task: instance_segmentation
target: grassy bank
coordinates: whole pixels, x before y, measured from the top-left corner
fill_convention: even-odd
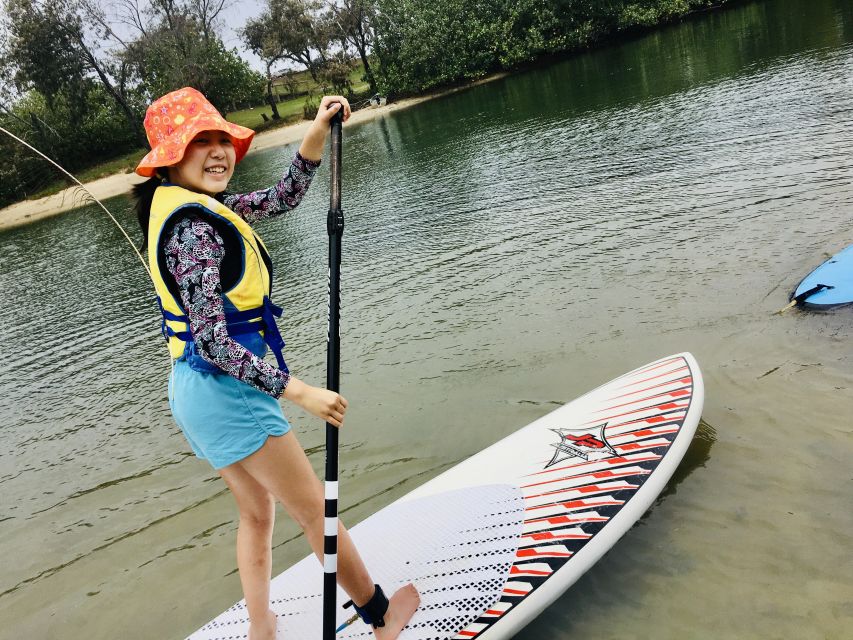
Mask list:
[[[279,80],[273,84],[273,93],[282,96],[276,107],[283,122],[272,121],[272,108],[267,104],[234,112],[226,116],[229,121],[260,131],[296,122],[302,119],[305,106],[308,100],[316,104],[324,93],[331,93],[331,89],[323,88],[315,82],[307,71],[290,74],[293,93],[289,93],[285,81]],[[353,68],[349,78],[352,88],[352,99],[357,102],[368,98],[369,84],[362,80],[364,66],[360,63]]]

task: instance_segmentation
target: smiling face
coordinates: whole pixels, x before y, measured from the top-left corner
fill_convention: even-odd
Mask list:
[[[236,155],[231,137],[223,131],[205,131],[196,135],[186,148],[183,159],[175,165],[168,167],[170,182],[190,190],[212,196],[225,190],[234,170]]]

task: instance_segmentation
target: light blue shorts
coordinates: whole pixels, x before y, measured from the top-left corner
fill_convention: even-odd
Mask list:
[[[210,365],[191,351],[175,362],[169,381],[169,401],[173,416],[183,432],[196,456],[207,460],[217,470],[243,459],[260,449],[269,436],[285,435],[291,428],[282,411],[278,400]]]

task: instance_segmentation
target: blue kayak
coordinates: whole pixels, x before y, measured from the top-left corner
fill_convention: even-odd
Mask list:
[[[850,245],[819,266],[801,281],[791,296],[791,300],[808,307],[822,309],[853,303],[853,245]]]

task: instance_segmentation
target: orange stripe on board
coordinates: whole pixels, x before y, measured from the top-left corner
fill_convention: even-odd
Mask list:
[[[522,538],[527,538],[538,541],[549,540],[581,539],[587,539],[593,536],[589,534],[566,534],[554,535],[554,533],[550,531],[544,532],[521,535]]]
[[[603,479],[616,479],[624,477],[629,477],[633,475],[643,475],[650,472],[642,471],[610,470],[606,469],[597,471],[568,476],[547,480],[541,482],[522,485],[521,488],[526,489],[549,484],[579,480],[586,478]],[[587,485],[580,484],[574,487],[569,487],[552,491],[548,491],[538,494],[530,494],[525,498],[531,498],[578,489]]]
[[[611,397],[613,399],[629,396],[663,386],[676,383],[687,384],[692,384],[692,377],[688,375],[687,377],[676,378],[640,389]],[[621,387],[622,389],[649,381],[687,369],[687,367],[681,367],[670,372],[669,372],[641,380],[635,383]]]
[[[570,552],[539,552],[534,549],[519,549],[516,553],[516,557],[520,558],[541,557],[568,557],[572,555]]]
[[[619,434],[621,435],[616,437],[620,437],[635,436],[639,437],[660,435],[670,433],[676,432],[680,429],[677,428],[665,430],[657,429],[644,429],[624,434]]]
[[[618,500],[614,500],[603,502],[599,502],[592,504],[588,504],[585,500],[581,499],[582,500],[575,500],[550,504],[531,507],[526,507],[524,511],[529,511],[546,508],[560,506],[567,509],[588,507],[601,506],[611,506],[624,504],[624,501]],[[622,489],[614,489],[618,491]],[[632,488],[635,488],[632,484]]]
[[[677,423],[682,422],[687,412],[686,406],[682,411],[674,412],[663,415],[655,415],[644,418],[641,418],[620,423],[610,424],[605,428],[605,432],[609,433],[617,429],[628,426],[642,423],[655,424],[662,422],[668,422]]]
[[[646,373],[674,363],[680,360],[684,361],[684,357],[675,357],[663,361],[654,365],[645,367],[632,373],[635,375],[642,375]],[[631,375],[630,373],[625,375]]]
[[[527,570],[521,569],[516,566],[512,566],[510,571],[510,575],[517,575],[540,576],[546,576],[551,575],[552,571]]]
[[[610,406],[595,412],[600,413],[611,410],[634,405],[644,402],[666,397],[675,398],[683,397],[685,395],[690,395],[691,391],[683,389],[653,395],[633,401]],[[650,406],[637,409],[616,415],[624,415],[657,408],[664,410],[672,408],[679,408],[679,405],[670,402]],[[601,419],[589,421],[583,424],[591,424],[608,418],[599,418]]]
[[[670,446],[670,442],[666,440],[656,443],[653,441],[643,441],[632,443],[627,443],[623,445],[615,445],[614,448],[620,452],[627,452],[642,449],[650,449],[666,447]]]
[[[657,405],[652,405],[625,412],[620,414],[616,414],[588,422],[583,424],[591,424],[595,422],[600,422],[601,420],[608,421],[620,417],[647,411],[657,410],[664,411],[671,409],[687,409],[687,405],[681,405],[672,402],[668,402]]]
[[[537,522],[547,522],[550,524],[577,524],[587,522],[595,522],[608,520],[608,518],[599,516],[595,517],[585,517],[575,518],[565,515],[557,516],[526,521],[531,524]]]

